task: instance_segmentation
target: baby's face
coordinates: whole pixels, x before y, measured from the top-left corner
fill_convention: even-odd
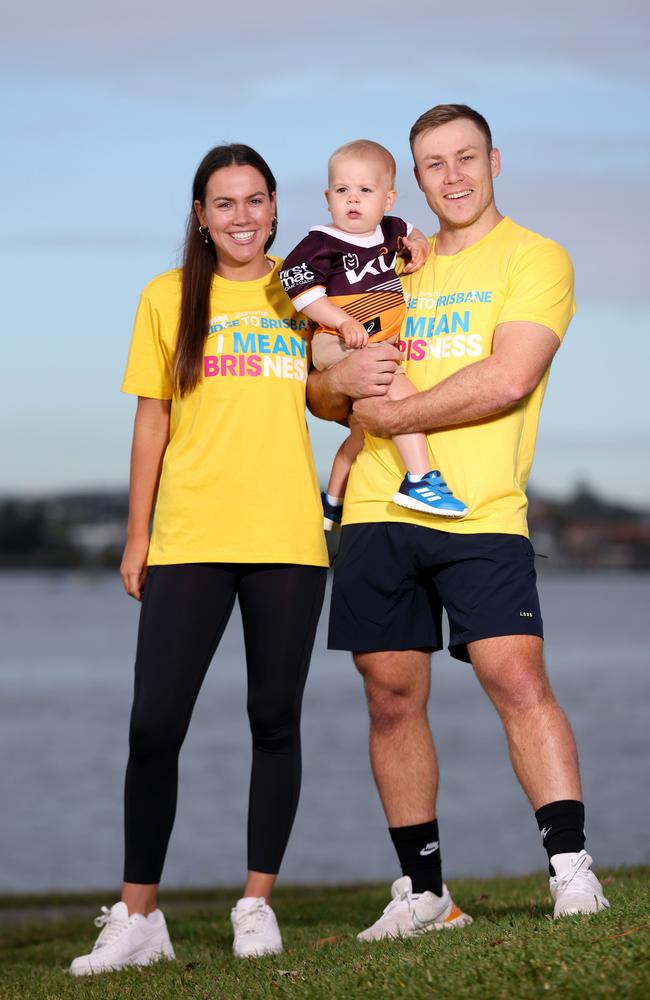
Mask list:
[[[372,157],[342,156],[335,156],[330,165],[329,186],[325,194],[334,225],[344,232],[354,235],[363,236],[371,234],[383,217],[393,206],[396,196],[393,186],[393,178],[382,162]]]

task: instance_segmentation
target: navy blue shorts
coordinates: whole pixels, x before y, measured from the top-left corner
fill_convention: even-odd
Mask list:
[[[449,620],[449,651],[455,658],[469,662],[467,643],[490,637],[513,635],[544,635],[536,582],[533,547],[524,536],[500,533],[460,534],[413,525],[386,522],[348,525],[343,528],[340,547],[335,563],[329,627],[329,648],[365,652],[442,648],[442,608]]]

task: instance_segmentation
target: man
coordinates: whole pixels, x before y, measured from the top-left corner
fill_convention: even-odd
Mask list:
[[[403,874],[392,886],[392,901],[377,922],[358,936],[364,940],[411,935],[472,922],[453,902],[441,875],[440,840],[436,816],[437,762],[426,711],[430,680],[430,652],[441,647],[441,606],[449,618],[451,655],[469,662],[502,719],[514,771],[532,805],[548,856],[555,916],[599,911],[608,905],[584,847],[584,812],[575,743],[568,721],[552,693],[543,662],[543,635],[532,548],[528,539],[525,488],[533,457],[537,424],[549,368],[574,311],[572,265],[563,248],[501,216],[494,202],[493,180],[500,172],[500,156],[484,117],[465,105],[442,105],[425,112],[414,124],[410,138],[416,179],[440,225],[427,264],[404,282],[409,306],[401,344],[405,370],[420,392],[394,403],[384,397],[399,355],[386,345],[358,352],[328,372],[310,374],[308,391],[312,411],[329,419],[345,419],[350,401],[368,436],[349,479],[331,606],[330,647],[350,649],[364,681],[370,716],[370,752],[373,771]],[[403,477],[390,435],[426,431],[437,461],[453,475],[454,487],[470,507],[466,518],[449,523],[418,513],[418,490],[445,490],[437,478],[409,485],[412,511],[386,501]]]

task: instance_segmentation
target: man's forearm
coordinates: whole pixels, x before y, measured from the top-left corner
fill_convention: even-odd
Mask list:
[[[498,359],[493,356],[460,370],[432,388],[391,404],[394,413],[390,419],[391,427],[386,429],[391,436],[398,433],[430,432],[436,429],[481,419],[512,407],[525,395],[515,381],[509,378]]]
[[[322,419],[333,421],[343,422],[347,420],[351,406],[351,398],[343,392],[337,384],[336,366],[326,371],[318,371],[314,369],[310,372],[307,383],[307,405],[311,413]]]
[[[349,352],[347,357],[326,371],[311,370],[307,384],[307,405],[313,414],[323,419],[346,422],[350,410],[351,400],[366,397],[382,397],[387,393],[400,359],[399,351],[390,344],[382,343]]]
[[[361,400],[355,404],[354,412],[364,429],[372,435],[385,437],[406,433],[429,432],[437,429],[479,420],[509,409],[530,394],[544,376],[560,343],[554,332],[537,324],[513,322],[498,326],[495,332],[492,354],[459,370],[430,389],[399,401],[379,401]]]

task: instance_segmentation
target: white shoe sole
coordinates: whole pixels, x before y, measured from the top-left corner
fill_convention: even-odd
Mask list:
[[[283,946],[278,947],[273,947],[263,948],[259,950],[248,952],[238,952],[233,949],[234,957],[238,959],[251,959],[265,957],[271,955],[278,955],[283,953]]]
[[[69,974],[75,976],[91,975],[112,972],[133,966],[146,966],[161,960],[175,960],[174,947],[169,943],[153,949],[146,949],[136,953],[126,961],[113,965],[99,965],[93,966],[90,961],[85,965],[76,968],[70,967]]]
[[[438,931],[459,929],[472,924],[474,918],[462,912],[455,904],[451,912],[457,914],[440,921],[436,921],[429,925],[401,932],[389,933],[379,936],[366,937],[367,931],[361,933],[357,935],[357,940],[365,942],[372,942],[381,940],[407,938],[420,936]]]
[[[463,511],[459,512],[446,510],[434,509],[422,502],[414,499],[398,492],[392,498],[392,502],[402,507],[430,515],[451,518],[460,518],[465,517],[468,512],[467,506]]]
[[[584,908],[579,907],[578,905],[572,906],[554,913],[554,919],[560,919],[567,916],[590,915],[609,909],[609,902],[594,895],[593,902],[586,903]]]

